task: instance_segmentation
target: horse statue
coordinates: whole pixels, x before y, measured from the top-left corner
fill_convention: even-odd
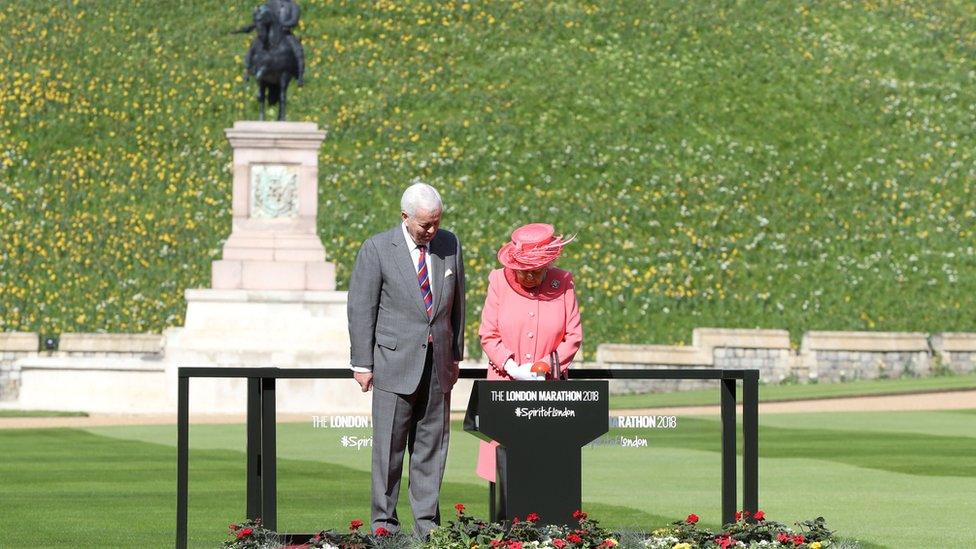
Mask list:
[[[284,121],[286,117],[287,90],[291,80],[298,79],[299,86],[303,85],[304,69],[304,52],[299,41],[289,32],[298,21],[298,7],[290,0],[269,0],[264,4],[259,6],[253,11],[253,23],[240,29],[234,33],[247,33],[257,31],[245,59],[247,75],[246,80],[253,76],[258,85],[257,99],[260,106],[259,120],[264,120],[266,105],[278,105],[278,113],[277,120]]]

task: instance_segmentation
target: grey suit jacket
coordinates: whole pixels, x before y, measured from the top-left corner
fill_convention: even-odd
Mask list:
[[[348,297],[348,322],[351,345],[351,365],[373,369],[373,387],[390,392],[409,395],[416,390],[422,375],[428,344],[428,334],[432,337],[434,371],[444,392],[450,392],[459,374],[453,362],[462,360],[464,346],[465,292],[464,266],[460,243],[454,234],[442,229],[438,231],[428,247],[428,264],[433,283],[433,317],[428,320],[416,273],[400,224],[366,240],[359,251],[350,281]]]

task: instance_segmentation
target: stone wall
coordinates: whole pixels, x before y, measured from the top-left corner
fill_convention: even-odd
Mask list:
[[[16,363],[18,359],[37,355],[39,339],[37,333],[7,332],[0,332],[0,402],[16,402],[19,396],[20,378],[21,373],[19,367]]]
[[[939,370],[955,373],[969,373],[976,372],[976,333],[942,333],[933,335],[930,341],[934,354],[932,368],[936,373],[943,373]]]
[[[688,346],[602,344],[598,347],[597,356],[600,366],[610,368],[642,368],[693,367],[731,369],[759,369],[762,383],[796,382],[800,383],[839,382],[867,379],[913,377],[948,374],[966,374],[976,372],[976,333],[956,333],[928,334],[912,332],[845,332],[811,331],[804,335],[799,349],[793,349],[787,332],[783,330],[765,330],[698,328],[693,331],[693,344]],[[655,381],[629,380],[625,382],[615,382],[614,392],[620,393],[683,390],[714,386],[712,382],[691,380],[667,383]]]
[[[51,356],[109,357],[124,358],[156,356],[162,356],[164,349],[164,337],[159,334],[122,334],[100,333],[69,333],[61,335],[58,348]]]
[[[862,379],[879,379],[927,376],[930,370],[931,349],[926,334],[911,332],[902,333],[890,332],[809,332],[804,335],[800,355],[806,355],[811,362],[810,377],[815,377],[818,382],[841,382]]]
[[[0,402],[11,404],[16,403],[20,400],[24,364],[48,361],[68,364],[85,362],[90,363],[92,359],[104,359],[108,361],[122,359],[157,359],[162,357],[164,342],[163,336],[156,334],[113,334],[91,333],[67,333],[60,336],[57,350],[49,351],[39,350],[40,342],[38,333],[6,332],[0,334]]]
[[[713,358],[706,352],[693,346],[645,345],[621,344],[604,344],[597,347],[597,367],[628,369],[664,369],[677,367],[694,368],[713,368]],[[610,385],[611,394],[626,394],[656,392],[669,392],[700,389],[714,386],[714,382],[707,380],[613,380]]]
[[[781,382],[789,376],[793,363],[789,333],[785,330],[698,328],[693,331],[693,345],[712,357],[712,367],[724,369],[760,369],[760,380],[765,383]]]

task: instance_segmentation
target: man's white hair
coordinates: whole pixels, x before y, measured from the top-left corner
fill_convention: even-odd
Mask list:
[[[422,182],[418,182],[409,186],[404,192],[401,199],[401,210],[411,217],[415,216],[419,210],[428,211],[443,211],[443,204],[441,198],[437,190],[430,185]]]

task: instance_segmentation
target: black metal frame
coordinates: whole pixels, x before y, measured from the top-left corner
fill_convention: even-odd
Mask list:
[[[343,368],[303,368],[179,367],[178,372],[177,510],[176,548],[187,548],[188,522],[189,379],[194,377],[215,378],[247,378],[247,433],[246,512],[248,518],[261,518],[264,525],[272,530],[277,528],[275,383],[277,379],[343,379],[352,377],[351,370]],[[720,381],[722,440],[722,523],[733,522],[737,507],[736,448],[736,380],[743,381],[743,509],[754,511],[758,509],[758,370],[680,368],[676,369],[570,369],[570,379],[695,379]],[[460,370],[461,378],[485,379],[486,368]]]

